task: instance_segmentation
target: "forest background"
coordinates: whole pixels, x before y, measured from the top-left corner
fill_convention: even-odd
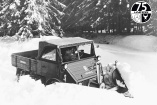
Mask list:
[[[145,35],[153,35],[157,36],[157,0],[142,0],[149,3],[151,7],[152,11],[152,17],[147,23],[141,24],[134,22],[131,18],[130,10],[133,4],[139,0],[0,0],[0,36],[16,36],[17,40],[20,37],[39,37],[45,35],[47,36],[52,35],[61,37],[70,34],[73,36],[85,36],[92,37],[99,34],[104,35]]]

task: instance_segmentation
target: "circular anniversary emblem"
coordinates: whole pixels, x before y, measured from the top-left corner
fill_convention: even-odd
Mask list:
[[[137,1],[139,2],[135,2],[132,7],[131,10],[131,18],[137,23],[144,23],[148,22],[151,17],[152,12],[151,9],[150,5],[146,2],[144,1]]]

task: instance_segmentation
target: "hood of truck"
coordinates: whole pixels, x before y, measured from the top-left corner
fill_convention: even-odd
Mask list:
[[[69,63],[67,67],[67,71],[72,77],[75,81],[77,83],[88,79],[96,77],[96,66],[94,67],[95,62],[94,58],[89,58],[91,59],[81,60],[76,62],[70,63]]]

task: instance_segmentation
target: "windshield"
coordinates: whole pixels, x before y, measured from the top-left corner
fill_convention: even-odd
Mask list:
[[[92,52],[91,54],[92,50],[91,52],[92,48],[91,50],[91,44],[87,44],[83,45],[80,45],[78,48],[79,55],[80,59],[87,58],[93,56]]]
[[[61,49],[62,58],[63,62],[66,62],[78,60],[94,56],[95,52],[94,54],[94,47],[91,47],[94,45],[90,44],[84,44],[86,45],[74,46],[70,47],[62,48]]]

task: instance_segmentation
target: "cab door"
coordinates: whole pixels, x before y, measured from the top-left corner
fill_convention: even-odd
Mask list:
[[[58,72],[57,57],[57,49],[54,47],[48,46],[46,47],[45,47],[39,59],[40,59],[38,63],[38,65],[39,71],[38,69],[37,74],[39,74],[45,77],[47,78],[45,79],[56,78],[58,77]]]

